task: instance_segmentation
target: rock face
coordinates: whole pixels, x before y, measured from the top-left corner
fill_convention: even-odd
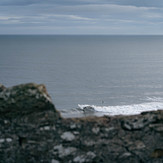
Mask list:
[[[5,90],[5,85],[4,87],[1,83],[0,86],[0,92],[4,90]]]
[[[107,116],[101,117],[95,117],[75,118],[63,119],[53,105],[44,85],[39,85],[30,83],[9,88],[3,88],[0,92],[0,163],[24,163],[28,162],[35,163],[41,162],[48,163],[83,163],[88,162],[101,163],[135,162],[163,163],[163,111],[146,112],[139,115],[131,116],[117,116],[111,117]]]
[[[18,116],[22,116],[35,113],[47,111],[51,111],[56,112],[56,110],[52,102],[50,97],[47,92],[45,86],[41,84],[39,85],[32,83],[28,83],[30,84],[24,84],[16,86],[10,88],[6,88],[3,86],[1,86],[0,97],[0,111],[1,115],[6,116],[4,117],[9,117],[13,118],[15,115],[15,118],[18,118]]]

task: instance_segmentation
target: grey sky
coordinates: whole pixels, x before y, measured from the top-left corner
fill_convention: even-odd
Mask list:
[[[0,0],[0,34],[163,34],[163,0]]]

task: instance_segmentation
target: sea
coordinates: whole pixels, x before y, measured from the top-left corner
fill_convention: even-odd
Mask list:
[[[40,84],[45,84],[55,106],[65,117],[86,116],[87,112],[94,115],[117,115],[121,114],[126,115],[138,114],[144,111],[163,109],[163,36],[117,35],[0,35],[0,83],[8,87],[24,83],[34,82]],[[86,106],[89,110],[89,107],[94,108],[89,111],[84,109]]]

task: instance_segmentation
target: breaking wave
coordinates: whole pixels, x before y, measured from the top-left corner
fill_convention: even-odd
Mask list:
[[[142,112],[146,111],[163,110],[163,103],[161,102],[151,102],[147,103],[137,104],[129,105],[113,106],[104,106],[88,105],[82,105],[78,104],[79,109],[83,110],[84,112],[87,108],[89,112],[89,109],[91,109],[91,113],[93,109],[95,113],[96,112],[101,113],[104,115],[129,115],[140,114]]]

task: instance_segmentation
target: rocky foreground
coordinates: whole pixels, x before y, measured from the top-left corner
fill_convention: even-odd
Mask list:
[[[10,88],[6,88],[2,85],[0,85],[0,163],[24,163],[28,162],[33,163],[37,163],[41,162],[46,163],[82,163],[89,162],[100,163],[129,162],[134,163],[136,162],[163,163],[163,110],[150,112],[145,112],[140,115],[128,116],[115,116],[111,117],[107,116],[101,117],[71,118],[66,119],[62,118],[59,113],[55,108],[48,94],[44,85],[31,84],[18,85]]]

